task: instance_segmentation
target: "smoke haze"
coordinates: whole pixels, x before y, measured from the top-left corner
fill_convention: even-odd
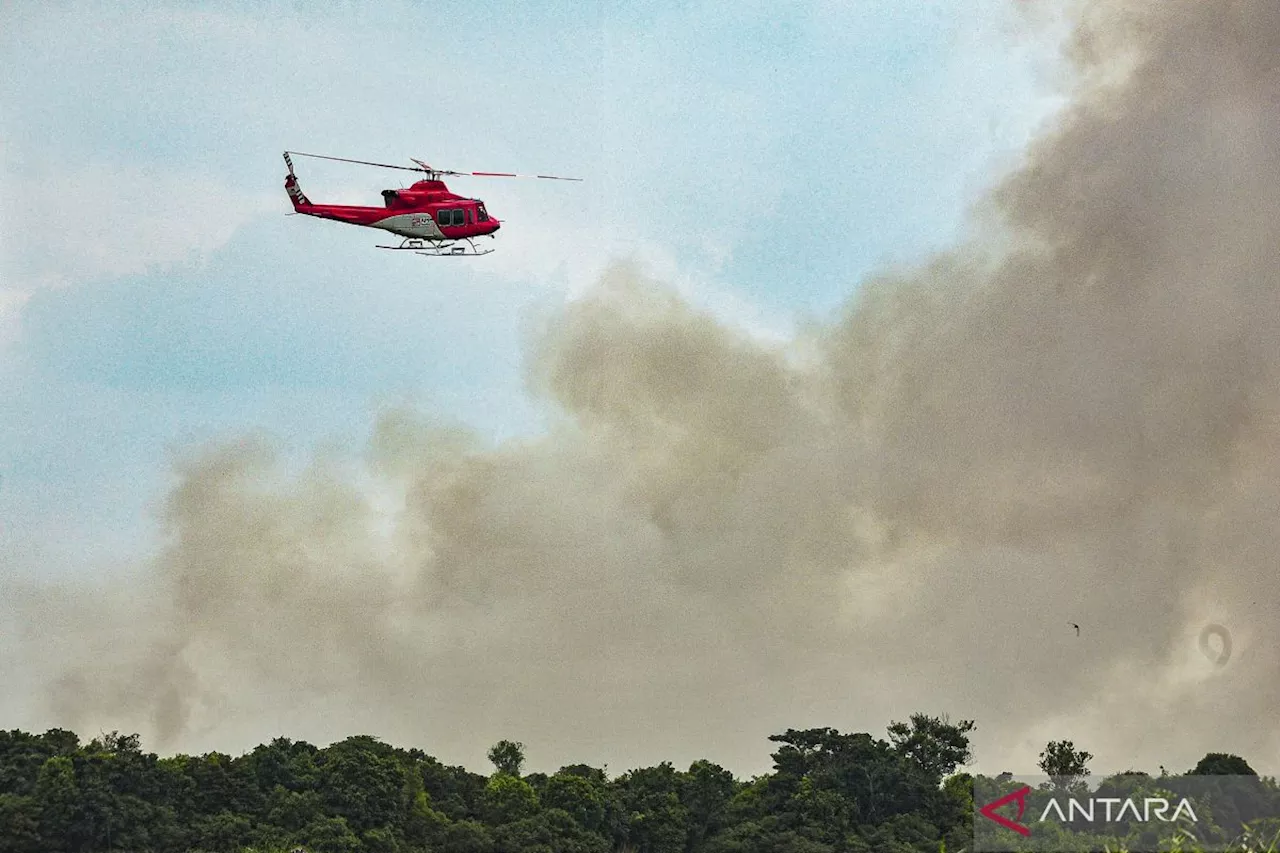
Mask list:
[[[525,742],[533,770],[582,760],[612,769],[708,757],[743,775],[769,767],[767,734],[811,725],[877,733],[916,710],[977,719],[976,754],[982,770],[1030,772],[1047,739],[1069,738],[1095,754],[1096,771],[1191,767],[1207,750],[1240,753],[1261,772],[1280,773],[1280,659],[1273,633],[1280,594],[1280,302],[1276,294],[1280,249],[1280,7],[1271,0],[1084,3],[1068,49],[1080,85],[1068,108],[975,214],[974,239],[919,266],[860,283],[844,314],[785,349],[771,349],[698,312],[625,263],[542,327],[529,355],[529,388],[562,414],[547,435],[495,447],[413,411],[386,411],[366,447],[319,450],[306,471],[289,470],[270,437],[252,436],[184,458],[163,512],[167,543],[151,565],[96,589],[9,586],[20,638],[7,681],[48,701],[27,726],[140,731],[151,750],[241,750],[280,734],[323,743],[363,731],[483,770],[485,748],[503,736]],[[1217,668],[1197,648],[1201,628],[1216,621],[1231,631],[1231,661]]]

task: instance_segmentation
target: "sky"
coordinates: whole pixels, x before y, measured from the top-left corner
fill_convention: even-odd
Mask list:
[[[746,4],[726,23],[721,6],[667,4],[514,6],[475,4],[447,19],[411,4],[121,4],[111,7],[15,3],[6,7],[5,48],[15,70],[3,87],[5,220],[3,331],[5,346],[5,490],[0,494],[10,554],[22,571],[50,572],[50,548],[58,565],[85,569],[139,543],[146,505],[163,485],[165,452],[232,430],[266,427],[302,447],[334,432],[366,432],[370,408],[407,395],[500,439],[538,429],[543,415],[524,393],[520,364],[527,316],[583,288],[615,256],[635,255],[660,268],[702,304],[762,335],[784,336],[798,318],[828,315],[860,271],[947,239],[986,171],[1011,155],[1052,102],[1031,79],[1037,59],[1006,9],[957,3],[912,13],[892,5]],[[375,250],[373,233],[280,216],[290,210],[281,188],[284,149],[407,164],[409,156],[457,170],[508,170],[584,177],[583,184],[472,182],[457,189],[484,197],[505,224],[501,253],[465,268],[417,263]],[[381,188],[400,186],[402,173],[298,159],[303,187],[316,199],[376,204]],[[65,225],[67,205],[78,211],[76,228]]]
[[[1255,286],[1268,231],[1234,211],[1264,206],[1273,166],[1253,140],[1271,91],[1248,75],[1278,28],[1258,2],[1220,23],[1101,1],[1092,27],[1060,49],[1074,8],[1044,2],[786,3],[470,4],[447,15],[418,3],[299,3],[6,4],[0,44],[13,70],[0,85],[0,390],[0,550],[7,601],[0,726],[140,731],[151,749],[242,751],[279,734],[329,743],[359,729],[483,771],[485,748],[504,736],[523,741],[536,768],[585,761],[616,768],[708,757],[742,775],[769,769],[767,735],[806,724],[876,732],[918,710],[978,719],[977,766],[1026,773],[1048,738],[1073,737],[1109,768],[1194,762],[1212,746],[1276,771],[1277,731],[1244,720],[1273,697],[1275,651],[1260,647],[1267,599],[1249,581],[1278,549],[1264,534],[1273,360],[1262,347],[1273,312]],[[395,163],[582,177],[583,183],[453,180],[504,222],[494,254],[461,262],[377,251],[375,232],[294,216],[283,191],[284,149]],[[296,157],[300,184],[314,202],[373,203],[402,173]],[[1233,665],[1213,669],[1194,646],[1206,619],[1232,627]],[[1160,75],[1124,77],[1131,52],[1147,51]]]

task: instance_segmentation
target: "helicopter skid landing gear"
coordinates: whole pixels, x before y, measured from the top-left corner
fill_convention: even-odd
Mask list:
[[[418,238],[407,238],[398,246],[376,246],[379,248],[391,250],[404,250],[413,251],[420,255],[436,257],[463,257],[478,256],[493,253],[493,249],[478,249],[471,238],[463,238],[459,240],[429,240]]]

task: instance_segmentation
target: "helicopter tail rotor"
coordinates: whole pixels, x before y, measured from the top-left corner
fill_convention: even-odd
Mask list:
[[[302,191],[297,178],[294,172],[294,167],[288,152],[284,152],[284,158],[288,169],[288,173],[285,180],[285,187],[296,212],[302,207],[311,206],[311,203]]]

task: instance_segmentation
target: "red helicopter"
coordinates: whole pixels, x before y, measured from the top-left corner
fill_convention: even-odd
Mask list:
[[[434,169],[421,161],[410,158],[418,166],[410,167],[328,156],[285,151],[284,158],[289,171],[284,184],[296,213],[389,231],[405,238],[399,246],[377,246],[384,249],[413,251],[425,256],[473,256],[491,253],[493,249],[477,249],[473,239],[483,236],[493,237],[502,223],[487,213],[483,200],[460,197],[449,190],[440,178],[445,175],[464,175],[484,177],[511,177],[577,181],[583,179],[541,175],[531,176],[491,172],[463,172]],[[307,199],[298,184],[290,154],[301,156],[425,173],[427,177],[406,189],[382,190],[385,207],[314,204]]]

